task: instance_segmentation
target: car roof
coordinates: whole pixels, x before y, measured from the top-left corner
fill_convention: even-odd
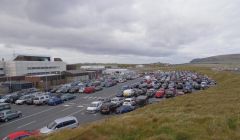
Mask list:
[[[76,117],[72,116],[67,116],[65,117],[56,119],[55,122],[58,123],[59,123],[70,120],[77,120]]]
[[[22,135],[31,134],[30,132],[26,131],[18,131],[13,133],[12,133],[7,136],[8,137],[12,139]]]
[[[97,104],[102,102],[100,101],[95,101],[90,104]]]

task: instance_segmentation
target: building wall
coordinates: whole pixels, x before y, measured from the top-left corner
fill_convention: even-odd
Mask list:
[[[18,76],[30,74],[31,75],[37,74],[50,73],[66,71],[66,63],[62,62],[42,61],[9,61],[11,62],[6,62],[6,72],[8,76]]]
[[[89,75],[85,75],[81,76],[77,76],[69,77],[65,78],[67,79],[67,83],[68,82],[80,81],[89,80]]]
[[[5,74],[4,69],[4,63],[6,62],[1,61],[0,64],[0,76],[1,76]]]

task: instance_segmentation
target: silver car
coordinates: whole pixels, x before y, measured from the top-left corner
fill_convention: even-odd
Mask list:
[[[72,116],[69,116],[61,118],[55,120],[49,124],[47,126],[40,129],[40,133],[43,134],[48,134],[64,129],[68,128],[71,129],[78,127],[79,124],[77,119],[75,118],[77,117]]]
[[[7,122],[7,121],[17,118],[21,117],[22,115],[21,111],[6,110],[2,111],[0,113],[0,120],[3,121]]]

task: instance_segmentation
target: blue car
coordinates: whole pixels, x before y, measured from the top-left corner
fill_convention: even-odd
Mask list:
[[[48,105],[53,106],[60,104],[64,103],[62,102],[64,101],[60,98],[56,97],[51,97],[48,102]]]
[[[130,106],[124,105],[125,106],[121,106],[116,109],[116,114],[121,114],[133,111],[135,108],[134,106]]]

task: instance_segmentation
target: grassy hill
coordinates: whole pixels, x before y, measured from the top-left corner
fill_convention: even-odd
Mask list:
[[[212,71],[207,68],[192,67],[182,68],[180,67],[176,69],[181,69],[196,71],[200,73],[206,74],[215,79],[218,83],[218,85],[207,90],[201,91],[195,94],[191,94],[166,100],[156,104],[149,105],[125,115],[112,117],[104,120],[84,125],[77,129],[73,130],[67,130],[59,132],[49,136],[43,137],[30,138],[30,140],[239,140],[240,138],[240,82],[240,75],[226,72],[216,72]]]
[[[221,55],[215,56],[204,58],[200,58],[192,60],[190,63],[197,64],[195,63],[200,64],[198,63],[203,64],[240,64],[240,54],[231,54],[227,55]]]

